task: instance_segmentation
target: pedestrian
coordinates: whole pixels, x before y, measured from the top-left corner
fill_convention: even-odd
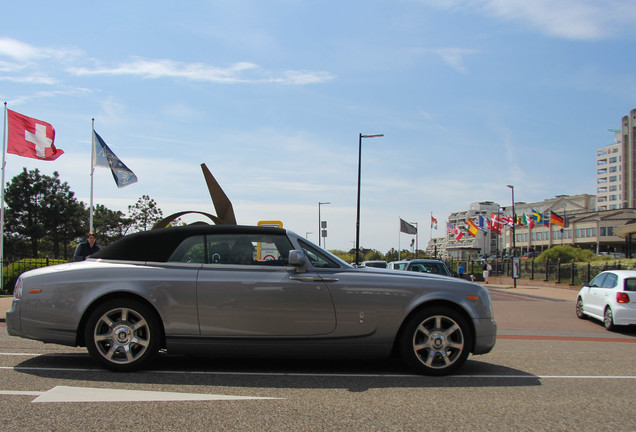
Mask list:
[[[458,266],[458,270],[459,278],[463,278],[464,272],[464,268],[462,264],[460,263]]]
[[[86,259],[86,258],[100,250],[100,247],[96,243],[96,238],[95,233],[89,231],[86,241],[79,243],[76,249],[74,254],[73,261],[82,261]]]
[[[483,266],[482,264],[483,272],[483,277],[486,284],[488,284],[488,280],[490,273],[491,269],[492,271],[492,267],[491,265],[488,261],[484,261]]]

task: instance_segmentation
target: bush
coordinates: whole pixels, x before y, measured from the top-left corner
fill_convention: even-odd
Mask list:
[[[594,256],[593,252],[589,250],[577,248],[571,246],[559,245],[551,248],[541,253],[536,261],[541,263],[546,261],[553,262],[561,261],[561,263],[582,262],[590,262]]]

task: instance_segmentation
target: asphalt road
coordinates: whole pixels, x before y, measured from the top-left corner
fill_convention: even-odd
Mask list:
[[[50,431],[156,430],[163,431],[221,430],[236,431],[320,431],[348,430],[373,431],[445,430],[482,431],[507,430],[524,431],[595,430],[636,431],[636,412],[633,407],[636,378],[636,330],[630,329],[617,333],[606,332],[600,323],[577,319],[574,313],[574,298],[548,298],[537,292],[502,290],[494,288],[491,292],[499,333],[497,345],[491,354],[471,357],[456,375],[436,378],[413,375],[396,360],[374,361],[292,361],[251,359],[229,360],[161,355],[151,370],[134,373],[115,373],[104,371],[91,361],[84,349],[49,345],[8,336],[0,321],[0,426],[1,430]]]

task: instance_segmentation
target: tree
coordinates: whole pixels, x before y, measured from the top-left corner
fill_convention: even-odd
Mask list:
[[[397,261],[398,259],[398,251],[393,248],[391,248],[386,254],[386,259],[388,262]]]
[[[365,254],[364,259],[365,261],[380,260],[384,260],[384,256],[378,251],[374,249],[372,249]]]
[[[75,197],[68,184],[60,182],[58,173],[54,171],[54,177],[43,176],[45,183],[45,187],[48,192],[44,197],[43,202],[43,207],[44,217],[47,222],[47,227],[45,240],[50,240],[53,257],[58,258],[68,258],[73,252],[68,249],[69,243],[80,235],[84,235],[84,230],[81,223],[86,220],[87,210],[83,202],[78,201]]]
[[[114,211],[109,209],[102,205],[97,204],[95,207],[93,215],[93,220],[94,230],[97,236],[98,245],[106,246],[124,236],[132,223],[131,219],[125,217],[124,213],[120,211]]]
[[[129,218],[131,221],[131,227],[136,231],[146,231],[152,228],[152,226],[163,218],[163,214],[160,208],[158,207],[156,202],[147,195],[144,195],[133,205],[128,206],[129,214]]]
[[[41,251],[52,254],[54,258],[68,257],[68,251],[66,247],[72,239],[82,234],[82,221],[85,211],[84,204],[76,199],[68,184],[60,181],[58,172],[54,172],[52,176],[42,175],[37,168],[29,172],[23,167],[23,172],[13,178],[7,185],[5,192],[5,201],[7,205],[5,230],[9,239],[8,245],[19,245],[22,241],[27,245],[32,257],[38,257]]]

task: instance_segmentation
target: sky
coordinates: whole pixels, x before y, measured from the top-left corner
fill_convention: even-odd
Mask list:
[[[262,220],[281,220],[286,227],[318,244],[318,210],[328,225],[326,248],[348,250],[355,246],[359,133],[385,136],[362,139],[360,246],[381,251],[407,247],[413,237],[399,232],[399,218],[418,224],[420,249],[432,237],[443,236],[449,213],[466,210],[472,202],[492,201],[509,206],[513,184],[516,202],[538,202],[558,195],[595,194],[596,149],[614,143],[610,129],[620,128],[621,119],[636,107],[636,3],[631,0],[258,0],[88,2],[12,1],[3,8],[0,32],[0,99],[10,109],[52,124],[56,131],[55,145],[65,153],[55,161],[42,161],[6,154],[5,182],[27,167],[49,175],[57,171],[79,200],[90,203],[91,124],[119,158],[138,176],[139,182],[118,190],[108,169],[95,168],[93,202],[124,212],[144,194],[155,200],[165,215],[187,210],[215,213],[200,167],[204,162],[231,200],[239,224],[253,225]],[[438,230],[430,229],[431,214],[438,220]]]

